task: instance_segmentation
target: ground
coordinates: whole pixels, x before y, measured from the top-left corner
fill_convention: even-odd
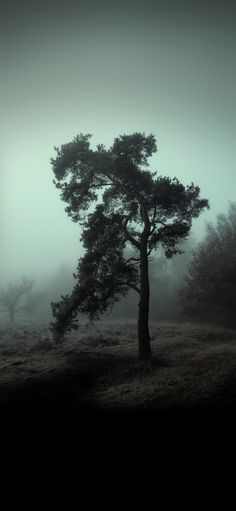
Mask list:
[[[89,412],[166,412],[178,410],[190,411],[219,410],[236,407],[236,331],[210,325],[199,325],[188,323],[152,323],[150,327],[153,358],[152,364],[140,363],[138,357],[136,323],[119,321],[108,323],[98,323],[93,326],[85,325],[79,330],[68,335],[62,345],[55,345],[51,337],[47,325],[2,324],[0,328],[0,416],[28,413],[61,414],[68,416],[74,416]]]

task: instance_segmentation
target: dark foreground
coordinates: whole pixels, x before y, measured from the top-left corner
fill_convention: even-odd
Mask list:
[[[137,359],[136,329],[134,324],[116,323],[99,325],[95,328],[69,335],[63,346],[55,346],[46,328],[42,326],[15,326],[10,328],[6,325],[1,327],[0,364],[0,418],[13,418],[19,423],[27,418],[67,420],[71,418],[81,418],[93,414],[159,414],[163,415],[175,414],[226,413],[236,409],[236,334],[234,330],[191,324],[151,324],[153,362],[149,365],[140,363]]]

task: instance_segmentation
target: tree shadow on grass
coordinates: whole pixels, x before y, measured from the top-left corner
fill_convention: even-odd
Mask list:
[[[69,351],[64,354],[65,366],[51,369],[39,377],[34,376],[5,386],[5,390],[1,389],[0,400],[0,417],[14,420],[18,424],[27,420],[35,419],[39,422],[55,419],[59,421],[69,420],[73,418],[82,418],[94,412],[101,415],[125,415],[134,416],[148,414],[152,416],[160,415],[169,419],[170,415],[176,418],[182,416],[212,416],[236,410],[236,380],[232,374],[222,386],[217,386],[215,390],[207,400],[202,399],[200,394],[193,397],[192,401],[181,402],[181,395],[176,402],[171,401],[171,406],[168,406],[168,394],[161,396],[157,394],[153,401],[140,406],[132,407],[111,399],[109,404],[100,406],[96,400],[96,391],[99,386],[111,390],[117,386],[125,384],[133,385],[165,368],[171,366],[172,362],[163,356],[154,359],[152,364],[141,363],[132,354],[100,352],[86,352],[74,353]]]

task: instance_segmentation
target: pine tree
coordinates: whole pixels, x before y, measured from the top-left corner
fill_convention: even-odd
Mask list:
[[[192,219],[198,217],[202,210],[208,206],[208,201],[199,197],[200,189],[192,183],[185,188],[177,178],[162,177],[146,169],[149,157],[157,150],[155,136],[136,133],[131,135],[123,135],[115,139],[113,145],[107,150],[104,145],[98,145],[94,151],[90,146],[90,135],[79,134],[71,142],[56,148],[56,157],[51,159],[52,166],[55,177],[54,183],[61,192],[61,199],[67,203],[66,211],[73,221],[79,223],[83,229],[81,239],[85,249],[85,255],[79,259],[77,271],[75,275],[77,282],[71,294],[63,297],[61,301],[52,304],[52,310],[55,320],[51,326],[55,339],[59,341],[67,330],[78,327],[78,313],[86,313],[92,319],[98,319],[105,310],[113,307],[114,303],[127,294],[130,288],[136,291],[139,295],[138,329],[139,357],[143,361],[151,358],[149,327],[149,256],[158,246],[162,246],[168,258],[179,252],[178,242],[186,238],[190,232]],[[124,255],[127,244],[134,248],[135,256],[126,259]]]

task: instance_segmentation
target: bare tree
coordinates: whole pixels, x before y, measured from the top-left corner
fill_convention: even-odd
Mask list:
[[[1,310],[8,313],[10,322],[14,322],[15,316],[17,312],[23,311],[25,307],[27,302],[27,298],[32,290],[34,286],[34,281],[30,279],[24,277],[20,282],[13,284],[9,284],[6,288],[1,291],[0,296],[0,304]]]

